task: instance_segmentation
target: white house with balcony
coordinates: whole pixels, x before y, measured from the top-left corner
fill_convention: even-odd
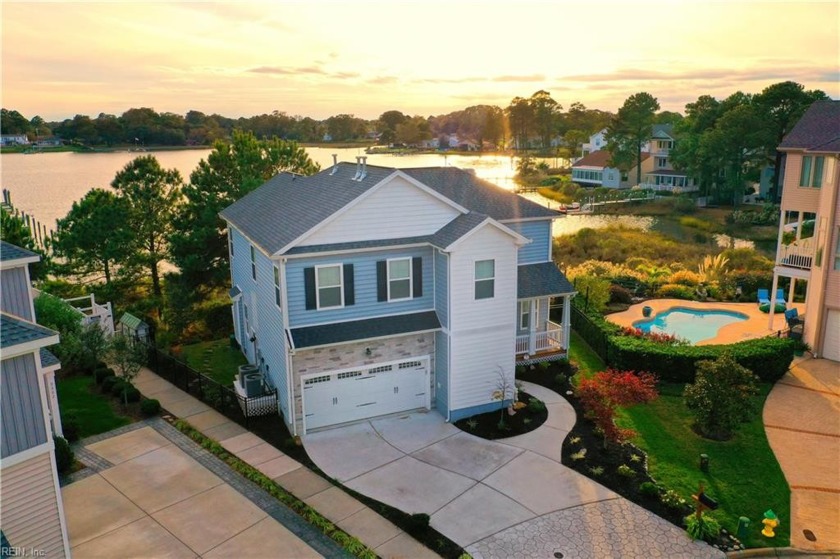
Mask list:
[[[815,356],[840,361],[840,193],[840,101],[815,101],[780,144],[778,150],[785,154],[785,160],[778,245],[771,293],[775,293],[780,278],[789,278],[788,302],[792,299],[796,283],[803,281],[807,282],[803,331],[803,339],[812,349]],[[770,321],[774,315],[771,305]]]
[[[658,124],[652,126],[651,137],[647,146],[652,160],[651,170],[644,175],[639,186],[643,188],[658,191],[693,192],[699,190],[693,180],[686,173],[674,169],[671,160],[671,152],[676,144],[676,140],[673,134],[673,126],[669,124]]]
[[[361,157],[356,165],[341,163],[310,177],[283,172],[221,212],[229,231],[232,288],[231,298],[236,338],[249,362],[258,367],[266,384],[278,392],[278,409],[293,434],[301,435],[318,428],[414,409],[434,409],[451,422],[499,407],[492,396],[502,378],[512,387],[516,365],[566,357],[570,332],[570,303],[575,291],[552,260],[551,224],[560,214],[476,177],[472,172],[451,167],[406,169],[367,166]],[[553,322],[550,316],[551,300],[562,301],[561,321]]]

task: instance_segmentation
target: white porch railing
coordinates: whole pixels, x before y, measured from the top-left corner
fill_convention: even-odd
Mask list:
[[[68,299],[63,299],[84,316],[83,321],[83,325],[98,324],[109,336],[114,334],[114,324],[111,303],[100,304],[96,302],[94,294]]]
[[[812,266],[814,254],[814,249],[813,238],[811,237],[805,239],[801,239],[788,245],[780,245],[777,256],[777,264],[788,267],[810,270]]]
[[[531,354],[549,351],[556,351],[564,349],[563,336],[563,326],[547,320],[545,329],[541,331],[536,331],[526,334],[517,336],[516,341],[516,354]]]
[[[666,191],[675,193],[676,194],[688,192],[694,192],[699,191],[699,187],[695,185],[690,186],[686,185],[684,186],[661,184],[657,184],[650,182],[643,182],[636,185],[640,189],[652,190],[656,192]]]

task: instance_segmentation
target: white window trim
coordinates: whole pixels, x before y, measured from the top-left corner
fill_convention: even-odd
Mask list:
[[[343,270],[343,265],[340,263],[333,263],[335,264],[317,265],[315,267],[315,281],[316,303],[316,310],[325,310],[342,308],[345,306],[344,293]],[[333,267],[338,267],[339,271],[339,282],[337,286],[324,286],[324,288],[333,288],[338,287],[340,295],[340,305],[333,305],[325,307],[321,307],[320,296],[321,287],[319,284],[319,270],[325,268],[331,268]]]
[[[823,179],[825,176],[826,163],[825,156],[811,155],[803,155],[800,164],[800,169],[799,188],[805,188],[819,190],[822,188]],[[822,168],[820,171],[820,186],[814,186],[814,180],[817,176],[816,172],[817,162],[818,158],[822,158]],[[808,170],[809,172],[804,184],[802,184],[802,171],[804,167],[806,159],[810,159],[810,166]]]
[[[234,242],[232,229],[228,228],[228,234],[229,252],[230,258],[234,258]]]
[[[413,298],[413,261],[411,257],[401,257],[399,258],[395,258],[387,259],[386,266],[387,292],[387,301],[390,302],[409,300]],[[393,298],[391,295],[391,284],[392,280],[390,272],[390,268],[391,262],[396,262],[398,261],[408,261],[408,269],[409,273],[407,278],[396,278],[392,281],[404,281],[407,279],[409,282],[409,293],[407,297]]]
[[[278,266],[274,264],[273,269],[273,279],[275,294],[275,303],[278,308],[282,310],[281,302],[282,300],[282,294],[280,290],[280,271]]]
[[[525,300],[519,302],[519,330],[526,330],[530,331],[531,327],[531,300]],[[523,320],[527,314],[528,319],[527,324],[523,326]]]
[[[473,292],[474,296],[474,300],[478,300],[493,299],[495,298],[495,258],[483,258],[485,259],[473,260],[473,279],[474,287]],[[493,262],[493,276],[488,278],[482,278],[480,279],[476,277],[476,264],[480,262],[486,262],[488,261]],[[475,293],[478,281],[493,281],[493,295],[489,297],[478,298]]]

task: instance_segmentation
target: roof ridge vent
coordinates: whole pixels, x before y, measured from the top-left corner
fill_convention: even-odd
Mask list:
[[[333,161],[333,167],[329,174],[329,175],[333,175],[336,173],[337,169],[337,159],[338,155],[334,153],[333,155],[332,153]]]

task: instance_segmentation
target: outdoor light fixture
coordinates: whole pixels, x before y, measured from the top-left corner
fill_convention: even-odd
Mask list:
[[[367,356],[371,356],[372,352],[370,347],[367,347],[365,350],[366,357]]]

